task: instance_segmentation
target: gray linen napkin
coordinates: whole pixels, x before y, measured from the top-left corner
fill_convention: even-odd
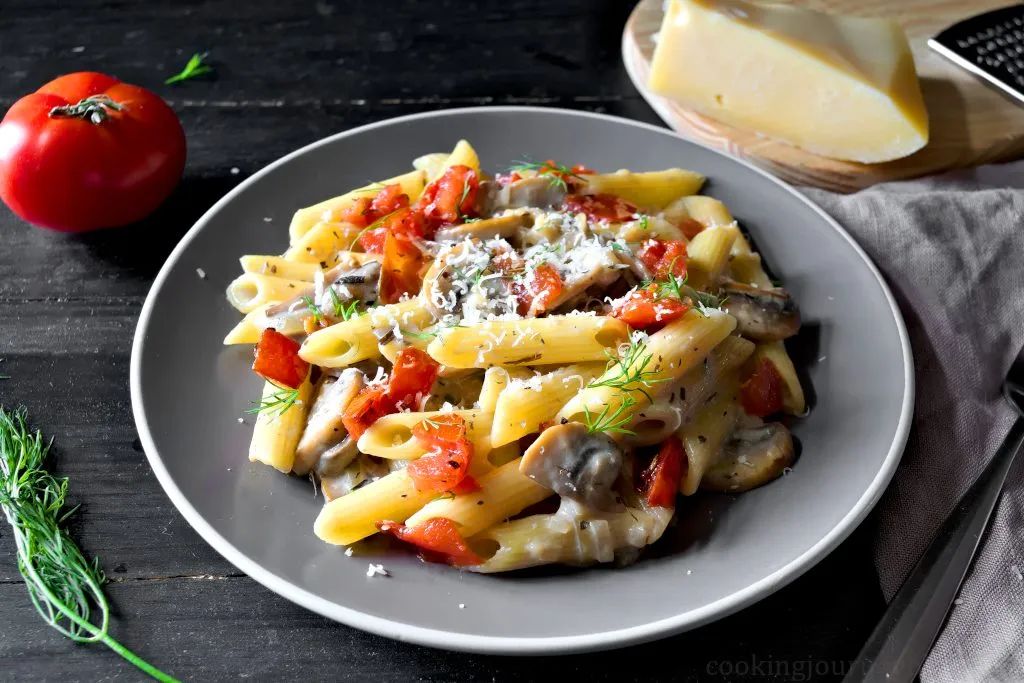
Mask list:
[[[999,394],[1002,381],[1024,343],[1024,163],[988,167],[921,180],[884,184],[846,197],[809,188],[802,191],[839,221],[860,243],[884,273],[906,319],[915,358],[916,398],[913,426],[902,462],[876,513],[879,526],[875,559],[884,596],[890,600],[943,520],[984,467],[1008,431],[1014,415]],[[1024,681],[1024,462],[1017,462],[973,568],[963,586],[947,623],[921,673],[922,681]]]

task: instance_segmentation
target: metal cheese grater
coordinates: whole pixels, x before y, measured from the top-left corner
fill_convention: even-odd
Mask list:
[[[929,47],[958,65],[993,84],[1020,102],[1024,104],[1024,4],[1018,4],[968,18],[955,24],[927,41]]]

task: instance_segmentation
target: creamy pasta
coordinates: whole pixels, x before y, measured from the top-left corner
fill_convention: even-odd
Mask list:
[[[676,499],[702,489],[736,494],[769,482],[794,462],[793,440],[786,426],[770,418],[805,411],[803,393],[783,341],[799,331],[800,317],[788,293],[774,285],[726,206],[698,193],[704,177],[686,169],[606,173],[549,162],[520,162],[492,177],[483,173],[474,148],[461,140],[452,152],[421,156],[408,172],[296,211],[283,255],[243,255],[243,273],[228,287],[227,300],[245,316],[224,341],[255,345],[254,371],[264,379],[249,458],[318,482],[326,502],[312,529],[326,543],[347,546],[382,532],[418,548],[426,558],[479,572],[505,571],[549,563],[629,562],[660,537],[675,513]]]

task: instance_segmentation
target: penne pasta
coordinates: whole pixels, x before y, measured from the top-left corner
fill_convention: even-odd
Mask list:
[[[491,446],[490,441],[490,431],[493,417],[491,413],[477,410],[451,410],[453,411],[401,412],[381,417],[363,433],[357,444],[360,451],[366,454],[394,460],[410,460],[418,458],[426,453],[427,449],[417,442],[412,432],[413,427],[449,412],[464,418],[467,428],[467,436],[474,447],[474,463],[479,462],[484,463]]]
[[[496,447],[513,442],[524,436],[540,431],[543,423],[552,421],[554,415],[572,397],[603,372],[605,363],[587,363],[566,366],[544,374],[512,381],[497,398],[491,435],[491,444]]]
[[[292,280],[279,277],[249,273],[244,273],[229,284],[227,291],[227,300],[239,311],[247,314],[259,307],[272,303],[277,303],[291,299],[309,287],[309,282],[302,280]]]
[[[601,316],[551,316],[544,318],[486,322],[445,329],[428,345],[428,353],[442,365],[459,368],[485,368],[497,365],[539,365],[604,360],[607,354],[627,337],[627,327],[617,319]]]
[[[377,533],[377,523],[385,520],[402,522],[439,494],[429,491],[418,491],[409,475],[403,470],[397,470],[325,504],[314,524],[314,532],[322,541],[337,545],[349,545]]]
[[[345,210],[361,197],[373,197],[376,192],[384,186],[395,184],[400,185],[403,192],[409,196],[411,201],[416,201],[426,182],[425,173],[419,169],[408,173],[365,186],[342,195],[299,210],[295,213],[289,227],[289,236],[291,244],[297,244],[316,223],[337,221]]]
[[[407,519],[408,526],[415,526],[433,518],[442,517],[452,520],[464,536],[471,536],[493,525],[517,514],[528,507],[540,502],[553,495],[551,490],[537,483],[519,471],[520,457],[495,469],[477,480],[481,490],[445,499],[439,499],[431,502]]]
[[[583,423],[605,411],[618,411],[623,418],[631,418],[649,403],[664,385],[669,385],[705,359],[712,349],[725,339],[735,327],[735,319],[719,311],[710,311],[707,315],[691,310],[649,337],[644,351],[633,358],[626,371],[619,365],[614,365],[570,400],[557,414],[556,421],[564,419]],[[623,382],[623,376],[637,376],[643,373],[644,381]]]
[[[696,172],[675,168],[662,171],[646,172],[619,171],[615,173],[586,175],[583,192],[589,194],[612,194],[623,198],[642,208],[662,209],[681,196],[695,194],[704,183],[704,176]]]
[[[338,261],[338,253],[344,251],[350,251],[356,246],[357,240],[364,230],[352,224],[332,221],[321,221],[315,224],[286,251],[283,258],[287,260],[303,262],[317,263],[326,268],[333,267]]]
[[[293,391],[270,382],[265,383],[261,396],[261,405],[273,406],[258,413],[249,450],[249,460],[269,465],[282,472],[292,471],[296,449],[305,426],[305,421],[312,392],[312,386],[307,378],[295,391],[294,398],[289,399]]]
[[[404,302],[375,307],[364,314],[316,331],[305,340],[299,352],[300,357],[307,362],[329,368],[346,367],[360,361],[379,357],[380,351],[375,330],[386,331],[404,327],[420,329],[432,322],[433,315],[423,308],[418,300],[412,299]]]
[[[729,260],[730,251],[738,231],[727,226],[705,229],[696,235],[690,242],[687,249],[688,255],[687,268],[689,284],[699,289],[706,288],[711,288],[717,285]]]

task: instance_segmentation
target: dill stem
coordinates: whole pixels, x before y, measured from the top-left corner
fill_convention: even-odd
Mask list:
[[[103,633],[101,641],[120,656],[143,672],[162,683],[180,683],[180,681],[158,669],[137,655],[107,633]]]

